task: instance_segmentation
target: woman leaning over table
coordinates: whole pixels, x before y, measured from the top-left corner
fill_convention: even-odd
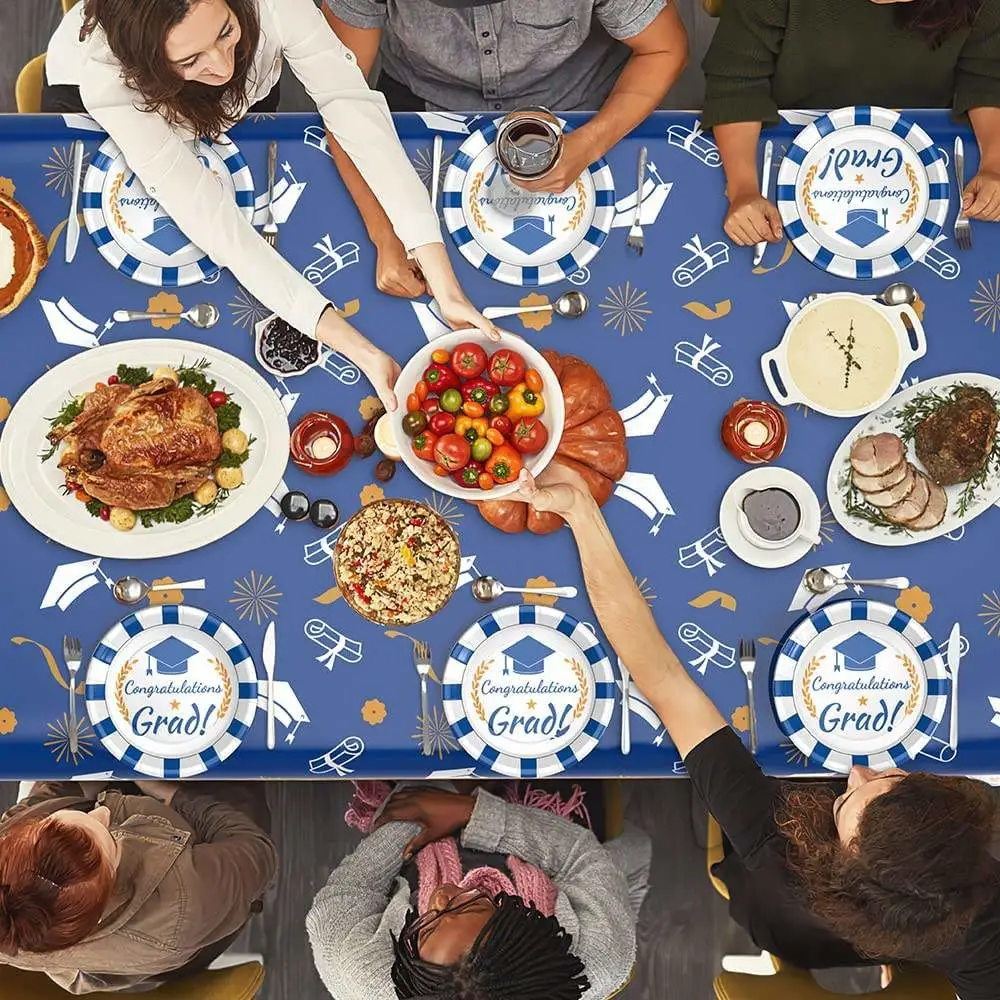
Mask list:
[[[219,265],[227,267],[254,296],[296,328],[346,355],[362,370],[391,409],[398,366],[337,315],[323,295],[262,239],[213,175],[203,167],[185,140],[195,136],[217,136],[249,112],[276,111],[278,84],[284,58],[316,103],[327,127],[355,163],[382,204],[404,246],[412,253],[438,300],[445,320],[457,327],[475,326],[493,335],[494,329],[466,299],[452,270],[428,196],[399,141],[382,95],[369,90],[352,53],[341,44],[311,0],[83,0],[66,15],[48,46],[43,110],[58,112],[88,112],[115,140],[130,166],[178,227]]]
[[[729,208],[725,221],[725,233],[739,246],[780,240],[783,231],[776,206],[762,197],[756,168],[760,126],[778,122],[778,108],[829,109],[852,105],[875,105],[893,108],[952,108],[957,116],[968,115],[980,147],[980,171],[966,186],[962,202],[970,218],[1000,221],[1000,4],[995,0],[724,0],[720,23],[703,63],[707,84],[703,125],[713,128],[725,170]]]
[[[36,782],[28,797],[0,818],[0,963],[45,974],[69,993],[143,991],[205,968],[238,936],[276,872],[277,853],[266,831],[271,823],[262,784],[245,782],[197,782],[184,787],[172,782],[138,781],[142,794],[127,794],[127,786],[102,788],[73,782]]]
[[[667,644],[583,479],[572,470],[553,462],[536,483],[524,472],[519,495],[539,510],[558,512],[568,522],[578,547],[589,598],[604,633],[663,722],[694,785],[725,835],[725,858],[714,870],[730,892],[730,913],[761,948],[803,969],[910,961],[932,966],[948,977],[963,1000],[995,1000],[1000,994],[1000,864],[989,851],[999,813],[995,791],[984,783],[965,778],[854,767],[846,782],[787,782],[765,776],[748,750]]]
[[[340,864],[315,900],[306,922],[318,972],[335,1000],[390,1000],[395,997],[431,1000],[608,1000],[627,984],[636,954],[635,922],[647,888],[651,847],[648,836],[632,827],[602,845],[589,827],[599,828],[601,805],[577,784],[561,795],[562,782],[533,787],[512,783],[461,795],[445,784],[390,788],[386,783],[359,783],[346,822],[368,834],[355,851]]]

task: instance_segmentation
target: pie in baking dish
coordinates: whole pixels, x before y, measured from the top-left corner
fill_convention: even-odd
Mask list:
[[[25,209],[17,202],[0,194],[0,317],[5,316],[19,305],[28,295],[48,258],[47,242]]]

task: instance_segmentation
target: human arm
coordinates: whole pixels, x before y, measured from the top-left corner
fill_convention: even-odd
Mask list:
[[[332,996],[345,999],[354,997],[377,998],[395,996],[390,977],[393,954],[390,933],[399,933],[409,907],[407,891],[393,891],[403,865],[403,848],[419,829],[416,824],[395,822],[383,826],[366,837],[334,870],[325,886],[319,891],[307,916],[306,923],[317,971]]]
[[[462,846],[476,850],[511,855],[537,867],[550,876],[558,891],[555,915],[573,939],[572,951],[584,964],[594,997],[609,997],[625,983],[635,961],[635,921],[631,910],[628,880],[592,832],[544,810],[507,803],[481,789],[476,792],[474,811],[461,836]]]
[[[977,107],[969,110],[969,115],[980,150],[980,162],[978,172],[968,183],[963,194],[963,208],[970,218],[993,222],[1000,221],[1000,107]]]
[[[778,109],[771,93],[771,83],[783,41],[787,12],[787,0],[726,0],[715,35],[703,62],[706,79],[706,93],[703,125],[713,128],[726,176],[726,192],[730,205],[724,227],[731,240],[740,245],[752,245],[763,240],[773,242],[781,238],[780,217],[774,205],[761,197],[757,168],[758,140],[762,123],[772,123],[778,121]]]
[[[522,471],[517,498],[528,501],[537,510],[551,510],[565,518],[577,543],[589,599],[604,632],[619,657],[629,668],[633,681],[657,713],[682,757],[700,742],[726,724],[716,707],[692,678],[665,641],[620,552],[603,517],[583,479],[576,472],[559,463],[552,463],[535,484],[530,474]]]
[[[5,824],[27,810],[46,802],[58,799],[64,799],[76,801],[88,798],[80,783],[72,781],[40,781],[33,783],[29,793],[25,798],[16,803],[0,816],[0,824]]]
[[[654,111],[685,68],[688,56],[688,41],[685,29],[673,3],[665,7],[657,0],[642,13],[638,21],[633,17],[630,23],[620,24],[616,16],[622,4],[614,0],[604,0],[596,5],[597,18],[610,34],[624,42],[631,50],[631,54],[602,108],[587,122],[564,136],[560,159],[552,170],[535,182],[518,182],[525,189],[560,193],[565,190],[595,161],[599,159]],[[648,21],[650,9],[660,10]]]

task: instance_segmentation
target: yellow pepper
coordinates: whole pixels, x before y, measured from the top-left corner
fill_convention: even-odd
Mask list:
[[[461,436],[473,425],[473,419],[467,415],[461,414],[456,417],[454,432],[455,433]]]
[[[471,418],[471,426],[476,430],[479,437],[485,437],[489,426],[488,421],[485,417]]]
[[[507,395],[509,405],[505,414],[513,423],[524,417],[536,417],[544,413],[545,406],[542,394],[534,392],[528,388],[524,381],[514,386]]]

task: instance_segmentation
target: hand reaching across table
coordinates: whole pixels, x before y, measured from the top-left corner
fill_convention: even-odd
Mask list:
[[[732,199],[724,223],[724,231],[734,243],[741,246],[752,246],[763,241],[771,243],[779,241],[783,234],[781,219],[776,206],[755,190],[743,195]]]
[[[389,822],[415,822],[421,825],[422,831],[411,839],[404,848],[403,857],[408,859],[429,843],[457,833],[467,825],[471,817],[475,804],[474,797],[431,787],[410,787],[393,794],[382,813],[374,823],[375,829]]]

